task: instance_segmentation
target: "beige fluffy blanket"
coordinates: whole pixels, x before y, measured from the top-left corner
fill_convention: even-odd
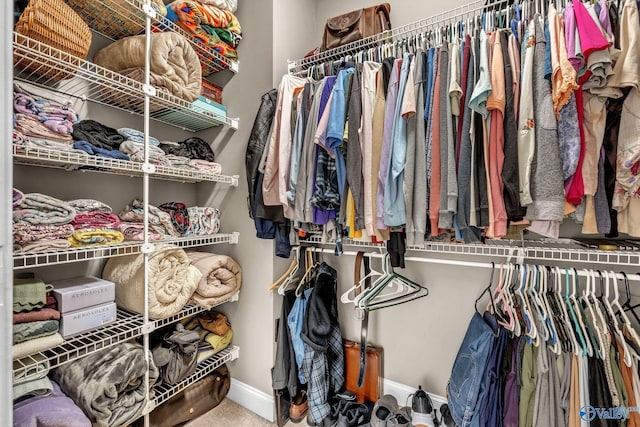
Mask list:
[[[196,267],[192,266],[189,258],[183,249],[167,244],[158,244],[156,249],[149,257],[149,316],[157,319],[169,317],[178,313],[189,301],[203,275]],[[134,255],[114,257],[109,259],[103,270],[103,278],[115,283],[116,289],[116,302],[119,307],[142,314],[144,310],[144,254]]]
[[[233,258],[225,255],[220,255],[204,252],[189,251],[188,255],[192,263],[201,273],[202,277],[192,298],[194,302],[205,309],[209,309],[238,292],[242,283],[242,275],[241,268]]]
[[[189,102],[196,100],[200,96],[201,90],[202,73],[200,62],[194,49],[184,37],[179,34],[171,32],[151,33],[151,69],[157,86],[164,87],[172,94]],[[116,72],[138,67],[145,67],[145,35],[127,37],[113,43],[98,51],[94,57],[94,63]]]

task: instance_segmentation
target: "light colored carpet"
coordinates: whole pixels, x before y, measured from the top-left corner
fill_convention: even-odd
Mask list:
[[[198,418],[185,425],[185,427],[273,427],[277,424],[272,423],[250,411],[230,400],[225,398],[220,405]],[[284,427],[302,426],[306,426],[306,421],[296,425],[290,422]]]

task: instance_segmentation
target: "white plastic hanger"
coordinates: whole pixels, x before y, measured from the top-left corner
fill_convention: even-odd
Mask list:
[[[628,367],[632,367],[633,359],[631,352],[626,343],[624,336],[614,312],[611,303],[609,299],[610,295],[610,279],[609,274],[606,270],[603,272],[605,283],[605,294],[603,298],[605,308],[608,312],[612,322],[614,331],[618,338],[618,341],[622,347],[624,352],[624,362]]]
[[[635,329],[632,327],[631,322],[624,310],[619,301],[619,294],[617,274],[614,272],[610,272],[613,279],[613,288],[614,298],[611,303],[613,308],[619,309],[618,314],[621,316],[624,329],[626,329],[632,341],[633,341],[637,348],[640,348],[640,338],[637,333]],[[638,356],[634,350],[633,354],[636,358],[640,358],[639,354]]]
[[[561,275],[560,268],[556,266],[555,269],[555,281],[556,283],[555,290],[559,308],[561,309],[565,323],[565,329],[568,333],[571,345],[571,349],[576,356],[580,356],[582,352],[582,349],[576,337],[576,333],[574,329],[574,325],[572,324],[572,320],[567,309],[567,305],[562,296],[561,288],[562,290],[561,281],[562,277]]]
[[[350,288],[345,292],[341,295],[340,299],[342,303],[354,303],[357,296],[361,293],[360,291],[364,289],[363,285],[367,279],[374,277],[379,277],[384,275],[370,267],[370,272],[365,276],[361,278],[359,282]],[[372,285],[377,281],[377,278]]]
[[[591,297],[593,294],[594,279],[589,271],[585,269],[586,284],[580,300],[584,301],[588,311],[593,319],[593,323],[592,327],[598,346],[597,355],[602,361],[608,356],[608,346],[605,338],[603,335],[603,327],[606,323],[599,324],[603,319],[597,314],[597,305]]]
[[[585,346],[588,357],[593,357],[594,351],[589,334],[585,320],[582,315],[582,311],[579,306],[579,303],[576,296],[577,288],[577,271],[573,270],[569,270],[571,278],[571,292],[569,297],[571,302],[583,336],[586,347]]]

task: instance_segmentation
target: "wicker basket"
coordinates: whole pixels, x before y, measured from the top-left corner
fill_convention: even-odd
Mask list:
[[[21,15],[15,27],[16,32],[46,45],[60,50],[75,57],[69,59],[71,63],[79,65],[82,59],[87,57],[91,43],[92,37],[91,31],[83,19],[61,0],[31,0]],[[15,62],[18,67],[45,77],[57,80],[63,80],[73,77],[74,73],[62,72],[57,61],[38,58],[29,61],[25,58],[17,58]],[[37,44],[30,44],[29,48],[39,48]]]

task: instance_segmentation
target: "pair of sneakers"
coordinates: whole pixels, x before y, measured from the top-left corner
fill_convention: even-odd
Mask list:
[[[378,399],[378,400],[374,406],[371,418],[371,427],[411,427],[411,417],[409,408],[405,407],[399,407],[398,403],[395,397],[391,395],[384,395]]]
[[[417,391],[412,396],[411,414],[412,424],[413,427],[438,427],[440,423],[434,415],[434,410],[432,401],[428,394],[419,386]]]
[[[369,425],[374,404],[370,402],[360,403],[356,402],[356,394],[346,391],[337,395],[331,405],[331,412],[329,416],[334,423],[331,427],[354,427],[369,426]]]

